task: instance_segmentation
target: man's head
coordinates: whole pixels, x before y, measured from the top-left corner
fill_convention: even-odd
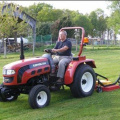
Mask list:
[[[59,36],[60,40],[64,41],[67,37],[67,32],[63,30],[59,32]]]

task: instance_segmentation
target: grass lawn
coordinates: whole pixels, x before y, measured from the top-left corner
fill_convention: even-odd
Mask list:
[[[31,109],[28,103],[28,95],[23,95],[21,94],[16,101],[10,102],[0,102],[0,120],[45,120],[96,120],[119,120],[120,118],[120,113],[119,115],[120,109],[120,90],[117,90],[109,92],[97,93],[95,90],[92,96],[84,98],[74,98],[71,93],[69,87],[65,86],[65,90],[55,91],[57,92],[51,92],[51,101],[49,106],[41,109]],[[96,64],[97,68],[93,69],[98,73],[101,74],[109,78],[110,81],[114,82],[118,77],[120,73],[120,48],[111,47],[107,49],[105,47],[101,47],[92,49],[88,46],[86,47],[85,47],[83,52],[82,55],[86,55],[86,58],[90,59],[94,59]],[[6,59],[3,58],[3,55],[0,55],[0,72],[1,70],[0,79],[0,83],[2,83],[2,67],[7,64],[17,60],[19,59],[19,53],[11,53],[13,54],[8,54]],[[44,52],[43,53],[43,48],[40,49],[35,51],[35,56],[41,56]],[[25,57],[27,58],[32,57],[32,51],[25,51]],[[74,50],[73,52],[77,57],[77,54]]]

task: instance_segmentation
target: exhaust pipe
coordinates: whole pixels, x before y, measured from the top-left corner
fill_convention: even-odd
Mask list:
[[[23,46],[23,38],[21,36],[21,49],[20,60],[23,60],[24,59],[24,55]]]

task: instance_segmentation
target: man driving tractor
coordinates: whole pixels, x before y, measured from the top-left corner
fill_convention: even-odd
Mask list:
[[[67,38],[67,32],[63,30],[59,32],[59,37],[60,41],[57,42],[56,45],[52,50],[52,52],[56,53],[55,57],[53,58],[54,64],[57,64],[58,62],[58,68],[57,77],[59,78],[56,83],[58,84],[62,84],[64,83],[63,81],[65,69],[65,67],[68,63],[69,64],[72,59],[71,48],[72,50],[72,45],[71,40],[70,42]]]

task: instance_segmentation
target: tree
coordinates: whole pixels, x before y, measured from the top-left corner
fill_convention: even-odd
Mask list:
[[[47,8],[52,9],[52,6],[48,4],[44,3],[40,3],[36,4],[34,2],[34,4],[28,7],[29,8],[24,7],[24,9],[23,9],[26,13],[30,15],[34,18],[37,19],[38,13],[39,12],[44,8]]]
[[[110,1],[111,3],[112,4],[107,7],[110,9],[111,9],[111,15],[107,20],[107,25],[109,29],[110,32],[111,30],[111,34],[112,32],[114,39],[113,37],[114,41],[114,44],[116,44],[116,35],[119,34],[120,34],[120,1]]]
[[[7,38],[12,35],[16,33],[19,33],[19,35],[23,34],[25,31],[25,29],[27,25],[24,21],[21,21],[19,24],[18,21],[18,17],[17,17],[13,15],[15,10],[16,10],[17,7],[15,5],[11,4],[11,7],[6,6],[6,8],[5,8],[3,13],[2,11],[3,5],[0,6],[0,10],[1,8],[0,13],[0,37],[3,38],[3,42],[4,42],[4,38]],[[6,59],[6,46],[4,46],[4,56]],[[6,45],[5,43],[4,45]]]
[[[69,16],[65,16],[59,19],[60,20],[55,21],[55,23],[51,26],[53,39],[56,40],[58,36],[59,31],[62,27],[66,27],[73,26],[72,22]],[[72,30],[68,31],[70,30],[67,31],[67,36],[70,37],[72,37],[74,31]]]
[[[68,15],[71,21],[73,26],[80,26],[84,28],[86,32],[85,31],[87,37],[88,35],[91,31],[92,27],[92,25],[88,16],[86,15],[82,15],[84,14],[79,13],[79,11],[73,11],[66,9],[67,10],[63,10],[63,13],[67,15],[67,17]]]
[[[43,7],[43,9],[42,10],[38,12],[37,20],[41,22],[50,22],[55,21],[61,17],[63,13],[62,10],[58,9],[54,9],[47,7]]]
[[[103,35],[105,30],[106,31],[107,28],[106,19],[104,15],[104,11],[102,9],[98,9],[96,10],[91,12],[89,16],[91,22],[93,26],[93,28],[91,32],[91,36],[93,37],[97,36],[95,37],[100,37],[101,39],[101,36],[104,40]]]
[[[52,23],[50,22],[43,22],[37,27],[36,34],[39,35],[44,35],[51,34],[51,27]]]
[[[110,8],[112,12],[110,18],[109,17],[108,21],[109,27],[110,25],[113,30],[114,30],[115,34],[120,34],[120,1],[110,1],[111,3],[112,4],[108,7]]]
[[[73,17],[75,18],[71,17],[73,18],[73,24],[76,26],[80,26],[84,28],[85,30],[85,36],[89,36],[87,35],[90,34],[91,30],[92,30],[93,26],[90,21],[90,20],[86,15],[80,14],[75,14],[77,15]]]

